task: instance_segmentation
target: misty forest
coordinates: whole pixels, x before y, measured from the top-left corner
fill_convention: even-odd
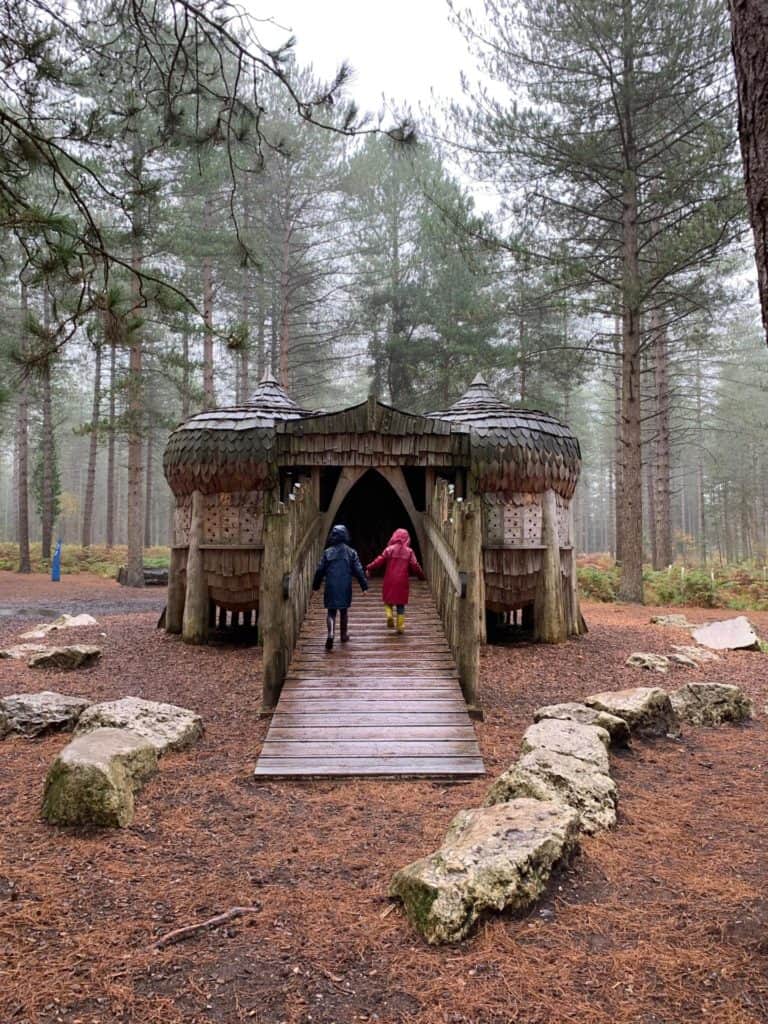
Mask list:
[[[462,44],[461,89],[401,98],[414,73],[430,86],[441,46],[427,37],[395,54],[379,110],[356,101],[357,73],[367,58],[327,43],[337,71],[323,76],[303,55],[301,2],[282,12],[255,0],[0,0],[0,751],[7,765],[0,778],[0,1020],[5,1024],[353,1024],[694,1024],[763,1024],[768,1018],[765,793],[768,609],[768,17],[763,0],[434,0],[423,11]],[[372,42],[394,20],[409,35],[408,5],[396,0],[361,14]],[[348,3],[327,3],[328,40],[352,15]]]

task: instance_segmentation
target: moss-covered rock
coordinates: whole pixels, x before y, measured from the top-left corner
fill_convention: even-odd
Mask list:
[[[61,753],[49,770],[45,784],[42,812],[47,822],[60,825],[93,825],[109,827],[121,827],[131,823],[134,813],[134,794],[157,770],[157,752],[150,740],[124,729],[101,728],[73,740]]]
[[[580,828],[590,834],[615,826],[618,791],[612,778],[595,765],[577,758],[538,747],[526,754],[498,778],[489,789],[485,805],[493,805],[523,797],[565,804],[577,812]]]
[[[13,694],[0,699],[0,738],[10,733],[16,733],[30,737],[37,737],[51,732],[72,730],[85,709],[89,706],[90,700],[52,691],[40,691],[42,692]]]
[[[750,719],[753,714],[752,703],[738,686],[728,684],[701,682],[687,684],[669,695],[675,711],[682,720],[693,725],[716,726],[727,722],[740,723]]]
[[[519,798],[496,806],[461,811],[454,819],[442,845],[436,852],[403,868],[394,875],[390,885],[390,895],[401,900],[410,921],[430,943],[455,942],[465,937],[478,917],[490,910],[523,910],[543,894],[554,866],[568,858],[577,845],[578,815],[562,804]]]
[[[528,727],[522,738],[521,750],[524,754],[539,749],[551,751],[576,758],[596,767],[603,773],[607,774],[609,770],[609,762],[608,749],[610,745],[610,736],[607,730],[597,726],[587,725],[566,720],[546,719]]]
[[[676,735],[679,731],[679,721],[671,704],[668,694],[660,687],[637,687],[620,690],[601,692],[585,698],[584,702],[587,706],[612,714],[625,720],[632,734],[651,737],[655,736]]]
[[[179,751],[187,748],[203,735],[203,719],[191,710],[171,704],[145,700],[131,696],[121,699],[92,705],[79,720],[76,731],[78,735],[103,727],[127,729],[149,740],[155,747],[159,755],[169,751]]]
[[[629,743],[630,735],[629,727],[623,719],[609,713],[601,711],[578,702],[566,702],[554,705],[544,706],[534,711],[534,723],[547,719],[552,719],[577,722],[584,725],[596,726],[604,729],[609,733],[612,745],[619,746],[625,746]]]

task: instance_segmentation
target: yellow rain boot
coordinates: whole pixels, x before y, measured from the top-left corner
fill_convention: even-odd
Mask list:
[[[405,630],[405,614],[397,614],[397,623],[396,632],[399,634],[403,634]]]
[[[393,606],[385,604],[386,625],[388,629],[393,629],[395,625],[394,619],[394,615]]]

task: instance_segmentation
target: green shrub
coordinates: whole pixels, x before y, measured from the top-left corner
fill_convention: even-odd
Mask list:
[[[605,569],[590,565],[577,568],[580,591],[584,598],[602,602],[615,602],[617,594],[619,575],[617,567]]]

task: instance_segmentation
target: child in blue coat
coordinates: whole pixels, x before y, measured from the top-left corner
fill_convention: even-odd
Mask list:
[[[334,525],[330,535],[330,546],[326,548],[316,570],[313,582],[313,590],[317,591],[325,578],[324,606],[327,610],[327,637],[325,647],[329,651],[333,648],[336,614],[340,611],[341,629],[341,643],[349,641],[348,624],[348,609],[352,601],[352,576],[356,577],[364,594],[368,588],[368,581],[357,552],[349,546],[349,533],[344,525]]]

